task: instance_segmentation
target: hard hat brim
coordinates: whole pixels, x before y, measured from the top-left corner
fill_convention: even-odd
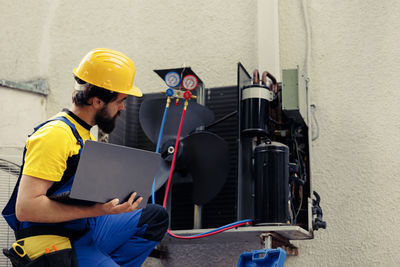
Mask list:
[[[142,97],[143,95],[143,94],[139,88],[133,85],[131,90],[128,92],[125,93],[131,95],[138,97]]]
[[[142,97],[143,95],[143,94],[139,88],[134,85],[132,85],[132,88],[128,90],[116,90],[107,88],[94,84],[92,85],[98,86],[107,90],[116,92],[125,94],[132,95],[138,97]],[[77,70],[77,68],[74,68],[72,73],[80,79],[90,84],[93,84],[91,83],[86,81],[80,77],[79,76]]]
[[[102,87],[103,88],[107,90],[120,93],[134,96],[138,97],[142,97],[143,95],[140,89],[137,87],[133,85],[131,89],[127,90],[118,90],[110,89]]]

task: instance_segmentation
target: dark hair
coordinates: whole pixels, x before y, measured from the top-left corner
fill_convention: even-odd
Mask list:
[[[96,86],[92,84],[87,83],[84,81],[75,76],[74,78],[79,85],[86,85],[84,89],[82,90],[75,90],[73,93],[72,100],[75,105],[79,106],[90,105],[88,101],[89,101],[89,99],[93,97],[97,97],[107,104],[108,103],[116,99],[118,95],[118,93]]]

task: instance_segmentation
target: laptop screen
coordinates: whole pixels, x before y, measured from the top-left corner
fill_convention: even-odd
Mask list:
[[[80,159],[70,194],[70,198],[75,199],[103,203],[105,203],[115,198],[119,199],[121,203],[126,201],[133,192],[137,192],[138,195],[144,197],[139,207],[145,207],[151,192],[152,185],[154,177],[160,166],[161,162],[161,157],[159,153],[117,145],[87,140],[84,146]]]

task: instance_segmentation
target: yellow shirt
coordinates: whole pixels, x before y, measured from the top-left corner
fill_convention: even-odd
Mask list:
[[[57,182],[61,180],[63,174],[67,167],[67,162],[68,158],[76,154],[78,154],[81,147],[69,126],[65,123],[59,120],[48,122],[27,139],[26,148],[25,161],[23,170],[23,174],[43,179]],[[95,139],[88,129],[84,127],[65,112],[61,112],[51,118],[62,116],[65,117],[73,123],[84,142],[88,139],[91,140],[95,140]]]

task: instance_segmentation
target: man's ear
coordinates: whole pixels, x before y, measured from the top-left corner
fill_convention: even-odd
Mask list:
[[[90,102],[88,103],[94,107],[94,108],[99,109],[103,108],[104,104],[104,102],[100,99],[97,97],[93,97],[91,98],[90,98],[88,102]]]

